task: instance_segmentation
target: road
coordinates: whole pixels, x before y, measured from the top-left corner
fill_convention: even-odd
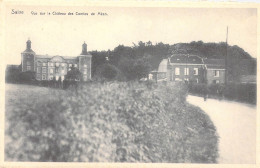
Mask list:
[[[225,164],[255,164],[256,160],[256,106],[240,103],[229,101],[210,99],[206,101],[201,97],[193,96],[189,95],[187,98],[187,102],[194,105],[199,107],[208,114],[212,121],[216,126],[219,137],[219,157],[218,162]]]

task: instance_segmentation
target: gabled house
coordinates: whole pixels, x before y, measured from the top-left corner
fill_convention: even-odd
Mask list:
[[[158,81],[163,81],[172,82],[176,81],[190,83],[209,83],[207,84],[216,83],[224,83],[225,75],[225,67],[224,60],[220,59],[204,59],[199,56],[195,55],[183,54],[173,54],[167,59],[163,59],[159,65],[157,72],[153,70],[150,74],[150,79]]]

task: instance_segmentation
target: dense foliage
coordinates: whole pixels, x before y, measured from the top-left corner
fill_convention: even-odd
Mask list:
[[[244,102],[252,104],[256,104],[257,96],[257,88],[255,83],[230,83],[226,85],[226,88],[224,85],[216,84],[212,84],[208,86],[207,86],[203,84],[198,84],[194,83],[189,85],[189,93],[197,95],[204,96],[205,92],[205,89],[207,89],[207,93],[209,97],[221,99],[223,98],[240,102]]]
[[[224,59],[226,56],[226,43],[203,43],[202,41],[187,43],[179,43],[172,45],[160,43],[153,44],[149,41],[145,43],[141,41],[137,44],[133,44],[130,48],[129,46],[120,45],[112,51],[105,51],[99,52],[97,51],[91,52],[93,56],[93,60],[92,73],[94,77],[96,74],[96,69],[101,65],[107,62],[118,68],[122,73],[125,78],[121,80],[133,80],[142,78],[147,77],[148,73],[152,70],[157,70],[159,64],[163,58],[168,58],[172,53],[193,54],[198,55],[203,58],[216,59]],[[228,46],[228,64],[229,80],[234,81],[239,80],[240,75],[256,74],[256,60],[254,59],[246,52],[241,48],[235,45],[236,46]]]
[[[169,87],[163,86],[154,86],[153,84],[125,83],[91,83],[81,87],[79,92],[56,90],[44,88],[39,91],[37,87],[33,88],[22,89],[23,85],[6,93],[6,116],[7,120],[6,131],[6,139],[10,139],[5,147],[6,160],[21,161],[66,161],[113,162],[159,162],[212,163],[216,162],[218,150],[217,144],[218,140],[215,127],[207,115],[198,108],[187,104],[185,100],[187,92],[186,87],[178,84]],[[26,100],[22,95],[27,96]]]

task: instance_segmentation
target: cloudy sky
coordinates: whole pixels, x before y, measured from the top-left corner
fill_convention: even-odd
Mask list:
[[[252,56],[256,58],[257,42],[257,14],[256,9],[247,9],[195,8],[154,8],[118,8],[103,8],[75,7],[71,8],[65,7],[42,7],[8,6],[6,10],[5,41],[6,64],[19,64],[21,60],[21,52],[25,50],[26,41],[29,37],[32,42],[32,49],[38,54],[73,56],[79,55],[81,51],[81,45],[85,40],[88,45],[88,50],[102,50],[113,49],[120,44],[131,46],[139,41],[152,41],[153,43],[160,42],[171,44],[182,42],[201,41],[206,42],[222,42],[226,40],[226,28],[229,27],[228,43],[231,45],[237,45],[241,47]],[[53,15],[53,12],[67,12],[79,13],[84,12],[90,14],[82,16],[77,15],[69,16]],[[102,12],[108,14],[105,16],[96,15],[90,16],[91,12]],[[12,9],[15,11],[23,11],[24,14],[12,14]],[[39,12],[50,12],[50,15],[45,15],[41,16]],[[37,15],[32,15],[32,12],[37,12]]]

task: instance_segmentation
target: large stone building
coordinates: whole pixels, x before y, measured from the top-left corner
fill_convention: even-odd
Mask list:
[[[87,52],[87,45],[85,42],[82,46],[82,53],[76,57],[58,56],[41,55],[37,55],[31,48],[31,41],[29,40],[28,39],[26,49],[25,51],[21,53],[22,61],[22,70],[23,72],[28,71],[35,71],[36,73],[36,79],[39,80],[52,80],[54,77],[57,81],[60,77],[63,81],[68,71],[70,71],[72,67],[78,68],[81,73],[82,73],[83,81],[86,81],[91,79],[91,63],[92,55]]]
[[[200,57],[195,55],[181,54],[173,54],[167,59],[163,59],[159,65],[158,70],[159,71],[152,71],[150,75],[150,79],[153,78],[154,80],[161,81],[168,81],[166,82],[175,81],[181,81],[191,83],[205,83],[209,84],[216,83],[224,83],[225,77],[225,71],[224,60],[220,59],[203,59]]]

